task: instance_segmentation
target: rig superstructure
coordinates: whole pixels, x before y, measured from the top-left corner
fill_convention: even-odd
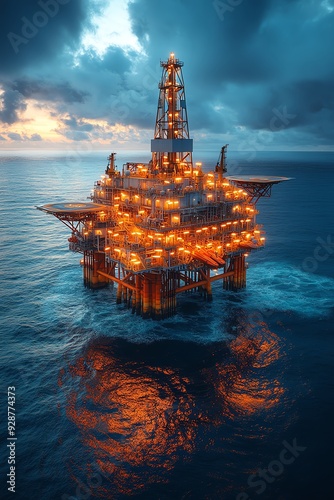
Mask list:
[[[176,298],[179,293],[189,291],[201,291],[208,300],[212,299],[212,282],[222,280],[224,289],[237,290],[246,286],[246,272],[245,257],[249,251],[262,248],[265,240],[262,227],[256,224],[256,203],[261,196],[270,196],[272,185],[288,179],[281,177],[254,177],[248,176],[226,177],[226,153],[227,145],[223,146],[217,164],[211,172],[204,173],[201,163],[192,163],[193,141],[189,135],[182,62],[172,54],[166,62],[161,62],[162,76],[159,86],[159,95],[154,138],[151,142],[152,157],[148,163],[127,162],[120,172],[116,166],[116,152],[110,155],[105,173],[95,184],[91,203],[67,203],[44,205],[40,209],[55,216],[70,228],[72,234],[69,240],[70,250],[83,254],[82,262],[85,285],[94,288],[106,287],[111,281],[117,283],[117,303],[126,302],[133,312],[157,319],[169,317],[176,313]]]

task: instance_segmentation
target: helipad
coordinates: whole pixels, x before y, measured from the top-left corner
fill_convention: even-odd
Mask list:
[[[291,179],[286,177],[268,176],[261,176],[241,175],[236,176],[230,176],[226,177],[227,180],[237,187],[242,189],[249,194],[249,203],[256,203],[260,197],[270,197],[271,193],[271,189],[273,185],[281,182],[290,180]]]
[[[227,176],[226,179],[232,182],[240,182],[251,183],[261,183],[266,184],[270,183],[273,184],[289,180],[291,179],[286,177],[268,176],[259,176],[243,175],[240,175],[236,176]]]
[[[48,204],[37,208],[51,214],[72,214],[76,213],[85,214],[104,211],[108,208],[104,205],[95,203],[87,202],[62,202],[64,203]]]

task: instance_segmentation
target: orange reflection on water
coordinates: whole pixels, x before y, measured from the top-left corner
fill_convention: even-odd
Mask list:
[[[196,431],[198,424],[190,418],[193,410],[194,401],[187,391],[188,380],[181,377],[170,369],[142,366],[135,364],[123,365],[108,352],[91,346],[84,359],[80,358],[71,369],[71,376],[80,377],[82,386],[80,392],[73,392],[68,400],[67,413],[70,420],[74,422],[81,432],[83,444],[104,476],[111,476],[113,483],[117,485],[117,490],[126,494],[142,488],[144,477],[148,480],[159,474],[159,481],[163,480],[163,471],[169,471],[177,461],[190,454],[193,450]],[[104,497],[102,487],[99,494]]]
[[[168,356],[161,354],[161,348],[156,348],[147,355],[145,345],[137,349],[128,344],[120,348],[115,340],[108,346],[91,344],[85,354],[69,367],[66,386],[72,388],[67,401],[67,415],[80,431],[81,442],[71,465],[72,476],[85,480],[90,472],[98,471],[103,480],[94,490],[94,498],[113,498],[120,494],[128,495],[143,492],[153,483],[167,484],[173,471],[182,469],[182,462],[191,460],[196,452],[204,449],[207,454],[219,446],[224,452],[238,455],[240,451],[233,441],[243,436],[253,439],[261,438],[264,431],[264,423],[267,416],[275,418],[284,407],[285,390],[274,366],[283,356],[279,338],[267,328],[266,324],[262,324],[248,335],[245,327],[239,329],[244,332],[230,342],[205,346],[187,346],[190,362],[170,365]],[[60,384],[66,375],[65,371],[60,378]],[[119,356],[117,349],[123,350]]]
[[[285,392],[280,380],[273,378],[267,378],[265,368],[281,357],[281,355],[278,337],[273,333],[263,324],[262,331],[251,337],[240,335],[230,343],[230,348],[235,362],[228,365],[217,365],[216,367],[219,374],[217,378],[218,383],[216,387],[219,396],[224,400],[223,408],[224,414],[232,418],[234,416],[248,416],[260,412],[265,412],[270,410],[280,402]]]

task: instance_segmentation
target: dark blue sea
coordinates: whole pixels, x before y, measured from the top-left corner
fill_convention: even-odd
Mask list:
[[[0,159],[1,299],[1,498],[77,500],[99,499],[184,500],[289,500],[334,498],[333,469],[334,429],[334,153],[313,152],[269,153],[229,153],[229,174],[263,174],[294,178],[273,188],[272,198],[259,201],[258,223],[265,224],[266,248],[249,256],[247,289],[237,293],[223,291],[221,283],[214,283],[212,304],[193,294],[180,296],[177,316],[163,322],[142,319],[115,302],[116,288],[93,291],[83,287],[79,255],[68,252],[69,230],[54,218],[36,210],[35,206],[58,201],[85,201],[105,168],[109,152],[66,151],[62,152],[2,152]],[[8,491],[9,455],[7,424],[7,387],[15,387],[16,430],[15,453],[15,494]],[[217,152],[206,151],[196,157],[208,171],[217,162]],[[139,158],[132,152],[118,154],[118,164]],[[140,153],[140,160],[149,158]]]

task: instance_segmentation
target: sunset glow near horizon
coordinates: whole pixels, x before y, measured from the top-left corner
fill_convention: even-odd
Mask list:
[[[3,9],[0,44],[2,56],[0,75],[0,149],[42,149],[89,143],[93,149],[149,149],[149,140],[153,135],[161,69],[159,60],[165,60],[172,51],[183,61],[191,136],[201,141],[202,148],[219,147],[227,141],[233,150],[333,150],[334,87],[333,42],[334,0],[325,0],[317,4],[311,1],[277,1],[261,0],[254,5],[244,1],[234,6],[216,1],[207,3],[202,0],[179,2],[171,0],[169,7],[161,17],[161,4],[153,0],[137,0],[124,2],[120,0],[18,0],[14,9],[7,5]]]

